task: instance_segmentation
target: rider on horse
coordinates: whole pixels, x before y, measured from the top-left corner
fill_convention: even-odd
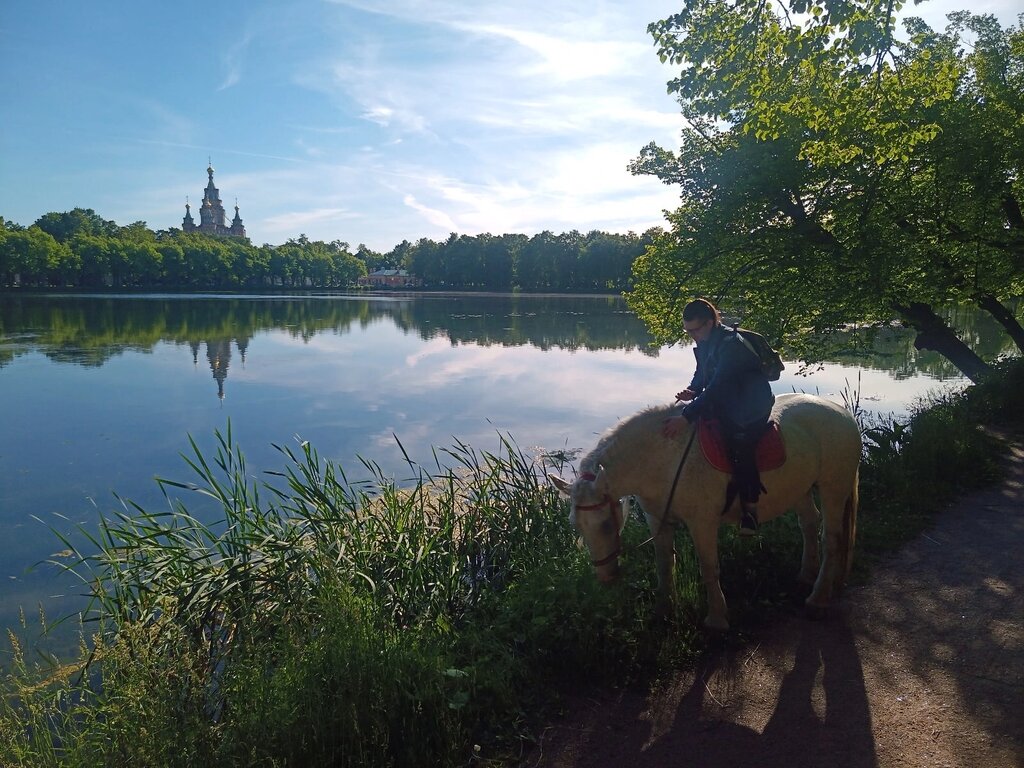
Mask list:
[[[682,420],[694,424],[701,416],[717,418],[734,467],[734,477],[742,507],[740,534],[753,535],[757,529],[757,500],[763,488],[758,471],[755,454],[757,443],[767,428],[775,399],[757,354],[741,341],[736,334],[722,325],[720,312],[711,303],[703,299],[696,299],[685,306],[683,313],[683,328],[695,341],[696,372],[688,388],[676,395],[676,400],[684,403],[679,416],[666,421],[663,432],[667,437],[675,437],[683,427]]]

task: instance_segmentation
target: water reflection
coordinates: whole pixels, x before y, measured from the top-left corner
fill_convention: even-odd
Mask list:
[[[190,345],[196,362],[204,345],[219,397],[223,397],[233,349],[243,360],[252,337],[264,331],[282,330],[305,343],[322,333],[345,334],[355,326],[361,329],[386,320],[403,332],[427,340],[443,338],[453,345],[466,344],[511,346],[528,345],[543,350],[634,350],[653,357],[659,354],[644,326],[617,297],[473,295],[448,296],[424,294],[413,296],[353,296],[349,295],[260,297],[6,295],[0,303],[0,368],[21,356],[37,351],[55,362],[98,367],[127,351],[150,352],[160,342]],[[841,355],[827,362],[886,371],[898,380],[923,374],[941,381],[961,375],[943,356],[914,349],[914,334],[899,327],[858,332],[867,336],[870,352]],[[967,307],[950,310],[949,318],[966,342],[986,360],[1012,351],[1012,343],[990,316]]]

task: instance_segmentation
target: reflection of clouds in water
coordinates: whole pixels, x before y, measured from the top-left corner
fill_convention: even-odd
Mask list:
[[[921,375],[896,380],[885,371],[829,364],[821,370],[811,372],[804,376],[783,374],[780,380],[773,385],[773,389],[777,394],[793,391],[817,394],[839,403],[843,404],[843,394],[854,395],[859,391],[860,406],[863,411],[882,416],[893,414],[900,418],[906,416],[915,404],[930,394],[960,389],[968,382],[964,379],[940,381]]]
[[[393,326],[376,325],[357,334],[319,334],[300,345],[278,331],[255,337],[244,374],[240,371],[235,386],[245,382],[259,387],[264,399],[276,402],[274,393],[286,392],[294,420],[317,423],[318,429],[343,428],[358,445],[359,454],[400,470],[401,458],[395,434],[414,460],[433,466],[432,448],[449,447],[456,439],[483,450],[500,450],[498,433],[511,435],[518,445],[571,450],[590,447],[604,431],[645,406],[668,403],[691,379],[695,363],[690,346],[663,348],[657,356],[619,350],[543,350],[528,344],[517,346],[451,344],[444,337],[427,340],[409,336]],[[791,363],[773,389],[778,394],[793,391],[816,393],[842,404],[844,393],[855,393],[860,370],[860,407],[870,414],[904,416],[926,386],[925,376],[896,380],[885,372],[831,364],[805,375],[797,375],[798,365]]]

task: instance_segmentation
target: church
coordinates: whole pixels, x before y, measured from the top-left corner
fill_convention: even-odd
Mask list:
[[[214,170],[211,162],[207,169],[209,181],[204,191],[203,201],[200,210],[200,222],[197,226],[191,214],[190,204],[186,201],[186,212],[182,225],[182,230],[186,233],[196,232],[221,237],[231,237],[246,238],[246,232],[239,214],[239,209],[236,201],[234,218],[229,227],[226,222],[226,213],[220,198],[219,191],[214,184],[213,178]]]

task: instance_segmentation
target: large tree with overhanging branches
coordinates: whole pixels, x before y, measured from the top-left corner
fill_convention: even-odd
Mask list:
[[[682,304],[694,295],[710,296],[739,308],[745,321],[784,345],[790,356],[819,362],[841,338],[834,333],[853,324],[883,324],[897,319],[917,331],[916,347],[937,350],[974,381],[989,368],[941,317],[941,308],[970,301],[994,316],[1023,350],[1024,332],[1006,301],[1024,291],[1024,177],[1024,33],[1020,24],[1004,30],[993,17],[954,13],[946,30],[937,33],[919,19],[908,19],[898,35],[895,16],[902,3],[873,0],[737,0],[688,0],[682,12],[649,26],[661,59],[681,68],[668,87],[680,103],[685,124],[678,152],[648,144],[632,167],[633,173],[654,175],[681,188],[681,206],[668,214],[669,229],[634,263],[635,288],[628,301],[662,341],[680,337]]]

